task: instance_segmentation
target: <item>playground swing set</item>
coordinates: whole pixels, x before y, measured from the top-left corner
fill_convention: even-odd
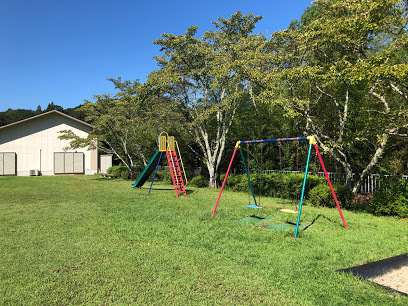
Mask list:
[[[249,143],[247,141],[247,158],[248,168],[246,168],[246,164],[241,149],[241,156],[245,170],[247,174],[248,183],[248,203],[247,207],[261,209],[261,196],[259,192],[258,196],[258,203],[254,196],[254,201],[255,205],[250,205],[251,192],[253,196],[255,194],[254,189],[250,180],[250,169],[249,165],[251,164]],[[278,141],[279,154],[280,176],[280,180],[281,182],[279,186],[281,190],[282,208],[280,211],[290,213],[298,213],[297,207],[296,205],[295,210],[285,208],[285,183],[283,177],[283,173],[282,152],[281,143],[282,142]],[[257,169],[257,173],[261,174],[260,179],[259,189],[263,191],[263,156],[264,152],[263,147],[264,142],[260,142],[260,164]],[[299,197],[299,191],[298,174],[295,177],[296,182],[295,185],[295,197],[291,203],[298,203]],[[296,173],[298,173],[299,165],[299,142],[297,139],[296,144]]]
[[[308,140],[309,144],[307,157],[303,181],[302,189],[299,202],[298,212],[294,237],[297,238],[305,190],[312,147],[314,147],[332,194],[345,228],[348,228],[345,220],[332,185],[325,167],[314,136],[310,136],[306,137],[284,138],[260,140],[242,141],[237,142],[234,150],[221,188],[212,213],[212,217],[214,216],[224,188],[235,156],[238,149],[239,149],[241,157],[247,177],[250,190],[254,201],[254,205],[248,204],[247,207],[257,209],[262,208],[258,200],[257,204],[248,169],[245,162],[244,155],[241,148],[241,144],[247,144],[247,148],[249,149],[249,144],[257,143],[261,145],[261,172],[262,170],[262,164],[263,144],[269,142],[278,142],[279,146],[281,176],[283,175],[282,166],[281,150],[280,145],[282,141],[296,141],[297,145],[297,155],[298,153],[298,145],[299,141]],[[248,154],[248,161],[249,159],[249,150],[247,150]],[[298,164],[298,157],[296,157],[297,161]],[[282,211],[285,211],[284,206]],[[285,210],[290,212],[289,210]]]
[[[136,182],[131,185],[132,188],[138,187],[142,187],[143,185],[154,171],[154,174],[149,189],[148,194],[150,194],[163,153],[165,151],[169,167],[176,196],[178,198],[180,194],[184,194],[184,197],[188,197],[184,186],[188,183],[185,171],[178,144],[174,137],[175,136],[170,136],[165,132],[161,132],[158,137],[159,147],[158,149],[149,162],[136,181]],[[185,180],[185,184],[184,182],[182,172],[183,172]]]

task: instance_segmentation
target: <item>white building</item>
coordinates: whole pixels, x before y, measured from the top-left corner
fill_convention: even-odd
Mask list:
[[[72,130],[77,136],[86,137],[92,129],[92,125],[55,110],[33,117],[0,127],[0,175],[15,175],[24,176],[41,174],[43,175],[66,174],[93,174],[98,172],[98,154],[97,150],[88,150],[85,148],[72,151],[64,151],[64,148],[69,147],[69,141],[57,139],[61,130]]]

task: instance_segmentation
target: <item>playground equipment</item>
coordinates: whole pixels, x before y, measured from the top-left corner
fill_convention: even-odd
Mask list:
[[[296,206],[294,210],[285,208],[285,197],[284,193],[285,185],[283,177],[283,172],[282,153],[281,142],[279,141],[278,140],[279,158],[280,171],[281,185],[282,209],[279,211],[283,212],[290,213],[298,213],[297,206]],[[299,187],[298,181],[298,177],[297,173],[299,172],[299,140],[296,140],[296,177],[296,182],[295,184],[296,188],[296,192],[294,202],[298,202],[299,198],[298,186]]]
[[[248,145],[254,143],[278,142],[279,144],[283,141],[297,141],[307,140],[309,141],[309,145],[307,158],[303,182],[298,211],[295,233],[294,237],[297,238],[303,201],[304,196],[309,165],[312,147],[313,145],[315,149],[326,178],[342,220],[345,228],[348,228],[343,215],[335,193],[328,175],[324,164],[321,156],[314,136],[310,136],[306,137],[287,138],[269,139],[263,140],[241,141],[237,142],[231,159],[220,191],[215,205],[212,214],[214,216],[223,190],[231,168],[236,152],[239,149],[244,166],[247,176],[249,185],[251,190],[255,205],[247,205],[247,207],[259,209],[261,207],[257,204],[255,196],[248,171],[245,162],[241,147],[241,144],[246,144]]]
[[[280,177],[281,181],[280,185],[281,193],[282,207],[281,212],[294,213],[298,213],[297,206],[296,206],[295,210],[285,208],[285,192],[284,194],[285,186],[285,182],[283,178],[283,170],[281,142],[279,140],[278,143],[279,155]],[[264,142],[260,142],[260,164],[257,171],[260,175],[260,190],[263,190],[263,151],[264,153],[263,146]],[[258,203],[254,199],[255,205],[250,205],[250,197],[251,199],[250,192],[254,193],[252,186],[252,184],[248,184],[248,203],[247,207],[254,208],[261,208],[261,194],[258,195]],[[299,142],[297,139],[296,144],[296,173],[298,173],[299,165]],[[299,187],[298,180],[298,175],[296,175],[296,190],[295,199],[291,202],[297,203],[299,199],[299,195],[298,188]],[[247,141],[247,160],[248,166],[250,163],[250,153],[249,144]],[[250,166],[246,170],[249,183],[250,183],[250,176],[249,174],[250,170]],[[241,154],[245,169],[245,160]]]
[[[154,171],[153,179],[152,179],[148,194],[150,194],[153,183],[164,151],[166,155],[172,180],[176,195],[178,198],[180,193],[187,197],[185,186],[182,175],[181,170],[183,170],[184,176],[186,183],[188,183],[183,164],[180,152],[177,141],[175,141],[174,136],[170,136],[165,132],[161,132],[159,136],[159,148],[153,156],[146,167],[136,181],[136,182],[131,185],[132,188],[139,187],[143,186],[143,185]]]

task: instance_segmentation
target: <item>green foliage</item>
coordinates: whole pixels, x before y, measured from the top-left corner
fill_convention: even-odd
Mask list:
[[[3,112],[0,112],[0,126],[6,125],[14,122],[28,118],[33,116],[37,114],[34,111],[30,110],[20,109],[12,110],[14,109],[9,109]]]
[[[79,112],[77,110],[78,107],[74,108],[70,108],[64,109],[60,106],[51,103],[43,112],[40,105],[39,105],[35,111],[26,109],[9,109],[3,112],[0,112],[0,126],[9,124],[25,119],[38,115],[45,112],[53,110],[57,110],[77,119],[82,120],[84,119],[83,115]]]
[[[408,218],[408,180],[397,180],[389,184],[383,183],[381,189],[375,193],[372,202],[368,208],[376,215],[384,215],[397,216],[403,218]]]
[[[172,184],[172,180],[170,171],[168,170],[170,169],[160,169],[162,170],[158,170],[156,174],[155,181],[159,182],[163,182],[167,184]],[[187,178],[191,177],[193,176],[191,172],[187,171],[186,172]],[[184,179],[184,173],[183,175],[183,181]],[[189,185],[191,182],[192,181],[189,181]],[[185,181],[184,183],[186,183]],[[153,177],[153,174],[152,175]]]
[[[161,47],[162,56],[156,56],[155,58],[160,69],[150,73],[147,84],[158,89],[164,98],[169,96],[185,119],[184,125],[198,143],[197,149],[204,155],[204,162],[208,169],[210,187],[216,187],[216,175],[222,155],[224,154],[225,142],[239,105],[249,101],[248,91],[244,89],[244,84],[248,83],[248,59],[257,58],[262,47],[266,40],[265,36],[252,33],[256,24],[262,17],[251,14],[245,15],[238,11],[229,18],[220,18],[212,23],[216,26],[216,31],[206,31],[201,38],[197,37],[198,27],[194,26],[187,29],[184,35],[162,34],[160,38],[153,42]]]
[[[80,113],[86,115],[86,121],[92,124],[93,129],[86,138],[79,137],[69,130],[60,131],[59,139],[69,140],[70,144],[69,148],[74,149],[82,147],[97,148],[102,152],[114,154],[115,158],[128,168],[131,177],[134,177],[133,169],[135,165],[147,163],[148,159],[146,156],[151,156],[156,149],[156,139],[165,120],[157,120],[161,118],[165,118],[164,114],[172,115],[168,111],[168,101],[164,99],[156,99],[151,93],[150,89],[143,85],[137,80],[133,82],[127,81],[122,81],[120,77],[117,79],[108,79],[115,85],[116,94],[111,94],[95,95],[94,98],[97,102],[87,101],[78,109]]]
[[[200,176],[195,176],[194,178],[189,181],[189,185],[193,186],[194,187],[203,188],[208,186],[208,182],[203,176],[199,175]]]
[[[137,165],[132,167],[132,172],[133,173],[129,172],[129,176],[131,179],[135,179],[136,178],[141,174],[144,169],[144,167],[140,165]],[[133,177],[131,176],[132,174],[133,176]]]
[[[266,90],[260,92],[259,97],[270,105],[278,105],[285,109],[286,115],[303,120],[308,134],[315,135],[320,147],[330,154],[344,170],[348,183],[353,184],[353,192],[357,191],[366,174],[372,171],[390,142],[389,135],[405,136],[408,124],[407,107],[408,97],[407,80],[408,72],[407,55],[408,57],[407,1],[392,0],[374,1],[354,1],[318,0],[313,2],[312,7],[306,10],[300,22],[295,22],[286,30],[273,33],[268,45],[270,51],[265,56],[271,64],[265,71],[265,62],[252,65],[251,75],[265,86]],[[353,180],[353,171],[359,175]]]
[[[321,184],[316,186],[310,191],[310,202],[312,205],[317,207],[321,206],[326,207],[335,207],[335,204],[329,186]]]
[[[107,173],[115,175],[117,177],[119,177],[126,180],[129,179],[129,169],[126,167],[122,165],[118,165],[120,166],[113,166],[107,169]]]
[[[353,200],[355,196],[354,195],[351,189],[346,185],[335,183],[334,182],[333,187],[337,198],[341,206],[341,207],[348,208],[353,208]]]
[[[311,189],[310,192],[309,197],[311,205],[317,207],[336,207],[336,206],[330,187],[326,184],[319,184]],[[350,207],[353,196],[352,191],[347,186],[339,184],[333,184],[333,188],[335,192],[338,201],[341,207],[345,208],[346,207]]]
[[[170,171],[167,169],[161,169],[163,170],[158,170],[156,174],[155,181],[159,181],[164,182],[168,184],[172,184],[172,180]]]
[[[257,195],[273,197],[282,197],[294,199],[300,198],[304,175],[302,174],[288,174],[272,173],[270,174],[265,174],[261,175],[257,174],[250,174],[250,178],[255,194]],[[235,191],[248,192],[249,188],[248,181],[246,174],[229,174],[226,184],[226,188]],[[318,185],[326,181],[324,177],[320,177],[315,175],[308,175],[306,182],[305,193],[305,198],[309,198],[309,191]],[[225,174],[220,176],[221,181],[223,181]]]
[[[131,177],[130,176],[129,169],[127,168],[123,169],[122,170],[120,176],[122,179],[127,180]]]

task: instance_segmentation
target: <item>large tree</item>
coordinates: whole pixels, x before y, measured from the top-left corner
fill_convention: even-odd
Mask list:
[[[267,89],[263,92],[263,99],[269,103],[281,105],[289,116],[301,116],[305,121],[305,132],[316,136],[319,145],[341,165],[346,173],[348,182],[357,193],[365,177],[371,172],[380,159],[392,135],[407,137],[408,120],[407,9],[407,1],[393,0],[372,1],[367,0],[355,1],[317,0],[305,13],[301,21],[293,24],[287,30],[275,32],[269,41],[268,64],[267,72],[264,66],[255,67],[251,76]],[[357,174],[354,179],[353,172]]]
[[[246,61],[256,56],[258,50],[266,40],[264,36],[251,33],[262,16],[243,15],[239,10],[228,19],[220,18],[213,22],[217,30],[205,32],[202,38],[196,38],[198,27],[194,26],[189,28],[184,35],[163,34],[161,39],[156,40],[155,44],[161,46],[162,56],[156,58],[160,69],[150,74],[148,82],[153,87],[159,88],[163,96],[169,98],[173,101],[188,124],[187,129],[192,135],[200,150],[209,173],[209,187],[216,187],[217,172],[224,152],[227,137],[239,103],[249,97],[245,89],[248,89],[247,68]]]
[[[94,95],[95,102],[87,101],[78,109],[86,115],[85,120],[93,125],[93,129],[87,138],[81,138],[76,135],[70,130],[62,131],[61,139],[70,139],[70,149],[87,146],[93,148],[97,147],[99,151],[107,153],[112,153],[122,164],[128,168],[131,175],[133,177],[136,165],[146,166],[148,160],[146,156],[152,155],[153,151],[156,146],[156,140],[162,126],[160,123],[165,121],[164,111],[169,104],[159,99],[152,97],[151,92],[138,82],[122,81],[120,78],[116,79],[110,79],[118,92],[115,94]]]

